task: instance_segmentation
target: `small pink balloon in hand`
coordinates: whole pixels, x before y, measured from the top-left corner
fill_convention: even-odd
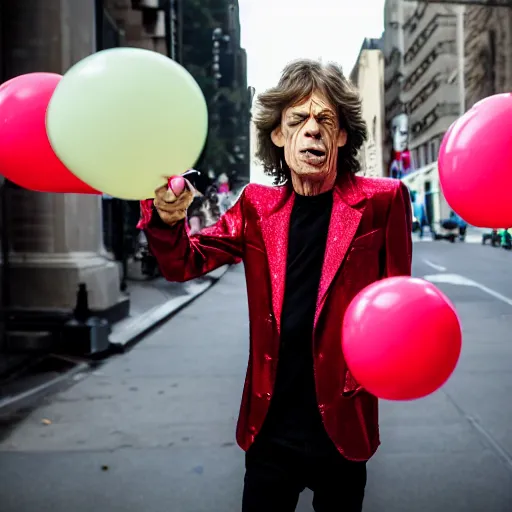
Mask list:
[[[175,195],[177,197],[179,197],[185,189],[186,187],[186,182],[184,178],[180,176],[174,176],[169,179],[168,184],[169,187]]]

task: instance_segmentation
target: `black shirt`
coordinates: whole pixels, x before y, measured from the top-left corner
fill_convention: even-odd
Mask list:
[[[316,450],[333,446],[325,431],[317,404],[313,362],[313,329],[316,305],[333,202],[332,191],[316,196],[301,196],[296,193],[290,221],[285,290],[281,321],[281,331],[280,350],[275,387],[268,415],[262,430],[262,437],[300,449]]]

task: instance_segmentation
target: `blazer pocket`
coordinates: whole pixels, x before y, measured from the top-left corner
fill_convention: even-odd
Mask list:
[[[384,233],[382,229],[375,229],[365,234],[355,238],[351,246],[351,249],[363,249],[378,250],[382,247],[384,240]]]

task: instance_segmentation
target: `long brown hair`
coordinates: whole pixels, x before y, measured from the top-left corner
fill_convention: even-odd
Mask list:
[[[271,133],[281,122],[281,117],[284,109],[308,97],[316,90],[321,91],[336,109],[338,114],[339,126],[347,132],[347,144],[338,150],[338,176],[343,173],[350,175],[360,172],[360,164],[356,156],[367,137],[366,124],[362,116],[362,106],[358,91],[344,75],[341,68],[333,63],[324,65],[318,61],[303,59],[291,63],[287,65],[277,86],[259,95],[258,100],[258,110],[254,120],[257,132],[257,158],[262,162],[265,173],[274,178],[275,185],[282,183],[290,179],[290,171],[285,161],[283,148],[276,147],[271,140]]]

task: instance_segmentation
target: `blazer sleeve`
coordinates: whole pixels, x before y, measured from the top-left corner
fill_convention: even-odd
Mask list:
[[[412,269],[412,216],[410,195],[406,186],[401,182],[397,182],[391,202],[386,227],[386,277],[405,276],[410,276]]]
[[[245,189],[235,205],[222,216],[217,223],[194,235],[189,235],[189,228],[186,219],[180,221],[171,227],[163,223],[153,205],[153,199],[141,201],[141,218],[138,225],[139,229],[143,229],[147,238],[150,251],[156,259],[163,277],[170,281],[177,282],[184,282],[204,275],[226,264],[235,264],[241,261],[244,250],[244,242],[245,220],[244,211]]]

